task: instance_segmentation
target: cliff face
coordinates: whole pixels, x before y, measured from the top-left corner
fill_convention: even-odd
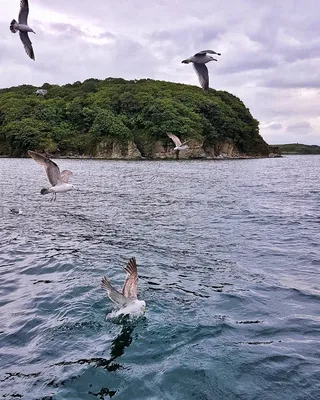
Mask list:
[[[78,156],[117,159],[127,159],[144,158],[150,159],[175,158],[173,142],[166,135],[170,132],[180,137],[182,141],[188,140],[189,150],[180,152],[179,158],[215,158],[255,156],[269,156],[269,147],[259,133],[259,123],[252,116],[240,99],[227,92],[210,89],[208,93],[204,93],[200,88],[186,85],[150,80],[130,81],[109,78],[103,81],[92,79],[63,86],[44,84],[42,88],[48,91],[45,98],[34,96],[35,87],[25,85],[13,88],[0,90],[0,155],[25,156],[28,150],[43,151],[56,156]]]
[[[128,160],[151,159],[177,159],[176,152],[173,150],[174,146],[161,141],[157,141],[153,143],[148,143],[145,147],[140,145],[140,151],[138,148],[136,143],[130,140],[130,141],[122,143],[106,141],[98,144],[91,155],[84,153],[80,154],[76,152],[65,152],[59,155],[74,157],[80,156],[85,158],[88,157],[92,157],[100,159],[121,159]],[[219,142],[211,146],[205,146],[203,142],[204,141],[190,140],[188,149],[179,152],[179,159],[219,159],[242,158],[250,158],[254,156],[239,152],[234,144],[229,141],[223,142]],[[266,156],[263,154],[258,154],[254,157],[261,157]],[[272,157],[274,153],[270,152],[269,156]]]

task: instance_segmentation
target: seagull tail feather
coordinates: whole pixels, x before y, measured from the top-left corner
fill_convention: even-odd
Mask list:
[[[181,62],[182,63],[188,64],[192,61],[190,59],[186,59]]]
[[[42,195],[49,194],[50,193],[48,189],[44,188],[43,189],[42,188],[40,192]]]
[[[10,30],[12,33],[16,33],[18,30],[19,25],[15,19],[13,19],[10,24]]]

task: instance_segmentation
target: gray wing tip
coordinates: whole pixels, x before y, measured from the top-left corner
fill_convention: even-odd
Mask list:
[[[104,276],[101,280],[101,288],[104,289],[108,289],[110,285],[108,280],[106,276]]]
[[[33,158],[37,157],[41,157],[43,159],[48,159],[48,157],[47,156],[34,151],[28,150],[28,155],[32,157]]]
[[[127,264],[125,268],[125,270],[129,275],[133,276],[137,276],[137,268],[136,259],[135,257],[131,257]]]

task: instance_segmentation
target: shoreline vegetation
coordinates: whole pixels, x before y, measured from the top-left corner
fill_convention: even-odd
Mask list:
[[[287,155],[310,155],[314,154],[315,155],[319,155],[320,153],[320,146],[316,145],[308,145],[297,143],[291,143],[293,144],[288,144],[276,145],[277,148],[278,146],[282,154]]]
[[[148,79],[126,81],[120,78],[108,78],[104,80],[91,79],[61,86],[46,83],[41,87],[48,92],[45,96],[36,96],[37,87],[25,85],[0,90],[0,157],[26,157],[28,150],[38,151],[54,158],[64,158],[142,160],[176,159],[171,140],[166,135],[170,132],[188,141],[189,148],[179,154],[179,159],[201,159],[208,160],[257,158],[282,156],[278,146],[269,146],[259,134],[259,122],[253,118],[249,110],[239,98],[225,91],[217,91],[211,88],[206,94],[199,87]]]

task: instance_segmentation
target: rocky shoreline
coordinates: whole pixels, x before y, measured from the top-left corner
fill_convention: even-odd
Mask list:
[[[87,154],[79,152],[64,150],[66,151],[46,152],[47,156],[52,158],[71,159],[86,159],[109,160],[165,160],[176,160],[177,156],[171,144],[156,141],[153,143],[143,144],[132,141],[121,143],[114,141],[106,141],[98,143],[92,154]],[[247,154],[239,152],[235,144],[230,141],[220,142],[209,145],[196,140],[190,140],[188,149],[184,151],[180,151],[179,156],[179,160],[232,160],[251,159],[266,158],[281,157],[281,153],[277,147],[269,146],[269,153],[264,152],[255,154]],[[1,155],[0,158],[13,157],[9,155]],[[28,157],[26,154],[22,156]],[[37,150],[41,153],[43,151]]]

